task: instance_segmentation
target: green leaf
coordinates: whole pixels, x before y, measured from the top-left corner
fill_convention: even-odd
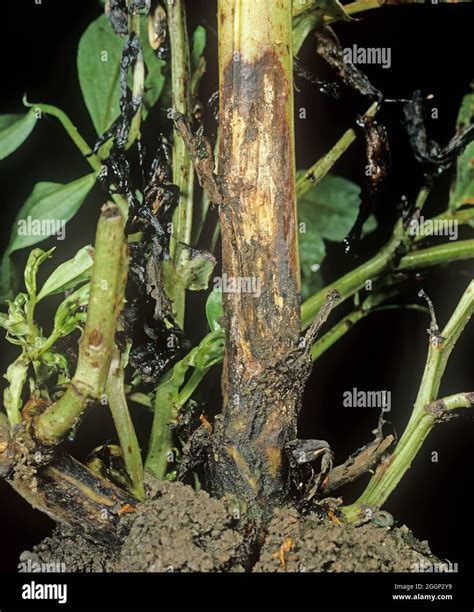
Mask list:
[[[35,111],[32,108],[28,113],[16,115],[12,114],[6,115],[0,115],[0,160],[4,159],[18,148],[28,137],[32,131],[36,123]]]
[[[26,338],[31,331],[26,319],[26,310],[28,303],[28,296],[24,293],[18,293],[14,300],[8,302],[8,314],[2,313],[0,315],[0,326],[7,331],[7,340],[13,344],[21,345],[26,343]]]
[[[474,205],[474,141],[471,141],[458,158],[456,169],[456,175],[451,188],[449,205],[449,209],[453,211],[467,205]],[[468,126],[474,121],[474,93],[470,93],[463,98],[456,122],[456,131],[460,132]]]
[[[222,327],[220,323],[224,314],[222,300],[222,289],[214,289],[209,295],[206,304],[206,315],[210,330],[214,331]]]
[[[53,248],[48,251],[44,251],[38,248],[35,248],[30,252],[24,272],[24,279],[26,288],[29,296],[35,298],[36,296],[36,289],[37,285],[36,280],[38,269],[43,262],[50,257],[55,249]]]
[[[104,133],[119,115],[120,111],[119,105],[120,95],[119,81],[120,73],[120,62],[124,40],[115,34],[105,15],[101,15],[98,19],[91,23],[84,33],[79,43],[77,61],[79,80],[84,100],[98,135]],[[156,58],[145,35],[146,27],[140,28],[144,34],[140,36],[147,73],[145,80],[145,93],[143,97],[144,109],[144,118],[146,113],[157,101],[162,91],[164,80],[162,73],[163,61]]]
[[[77,212],[88,193],[96,182],[96,173],[91,173],[70,183],[64,184],[48,182],[41,182],[35,185],[33,191],[17,215],[8,249],[8,253],[33,245],[61,232],[63,228],[62,223],[67,223]]]
[[[193,253],[191,257],[182,271],[181,275],[185,282],[185,286],[192,291],[206,290],[208,287],[210,277],[216,264],[216,259],[211,253],[203,251]]]
[[[86,313],[82,312],[81,308],[87,306],[89,298],[90,288],[90,284],[88,283],[64,299],[57,309],[54,319],[54,324],[53,335],[58,338],[69,335],[74,329],[79,328],[86,318]]]
[[[22,406],[22,391],[27,378],[28,366],[28,361],[22,356],[21,356],[9,366],[4,377],[9,383],[4,392],[4,405],[9,421],[12,426],[21,423],[21,415],[20,410]]]
[[[50,276],[45,282],[38,295],[37,300],[38,302],[46,296],[58,294],[75,287],[82,282],[90,279],[93,263],[93,247],[89,245],[80,249],[74,257],[60,265]]]
[[[343,240],[352,228],[356,220],[360,204],[360,187],[345,178],[328,174],[312,189],[299,199],[298,204],[299,238],[299,248],[302,277],[302,296],[304,300],[310,295],[322,287],[322,281],[319,270],[326,253],[324,239],[339,242]],[[371,215],[364,225],[364,235],[376,229],[376,219]]]
[[[343,5],[337,0],[319,0],[317,3],[317,8],[326,16],[330,17],[334,20],[355,21],[346,11]]]
[[[199,64],[200,58],[203,56],[206,45],[206,31],[204,27],[199,25],[195,30],[192,37],[191,65],[193,70],[196,70]]]
[[[293,55],[297,55],[310,32],[318,25],[322,23],[323,16],[320,12],[312,11],[295,18],[293,28]]]
[[[293,20],[293,55],[297,55],[306,38],[311,31],[317,27],[323,25],[325,16],[331,18],[331,21],[355,21],[346,11],[343,5],[337,0],[319,0],[314,2],[294,2],[294,10],[295,16]]]
[[[84,100],[98,135],[104,133],[119,114],[119,85],[120,63],[123,41],[113,31],[105,15],[101,15],[98,19],[91,23],[82,36],[79,43],[77,60],[79,81]]]
[[[190,365],[194,366],[197,370],[201,371],[203,377],[212,366],[222,362],[224,354],[224,332],[220,327],[212,333],[207,335],[198,346],[190,361]]]
[[[165,289],[168,288],[173,295],[173,284],[177,284],[190,290],[195,291],[205,290],[208,288],[210,277],[216,264],[216,259],[212,254],[206,251],[200,251],[192,249],[184,249],[182,253],[182,259],[176,269],[171,264],[163,266]]]
[[[88,193],[95,183],[96,177],[94,172],[67,184],[44,182],[38,183],[20,210],[14,224],[9,244],[4,254],[2,262],[2,274],[0,294],[3,298],[11,296],[15,277],[14,271],[10,261],[11,254],[16,251],[41,242],[52,235],[64,233],[65,224],[75,215]]]

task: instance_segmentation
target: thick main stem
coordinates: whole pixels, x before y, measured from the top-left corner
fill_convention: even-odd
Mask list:
[[[286,468],[283,453],[284,444],[296,435],[297,394],[286,374],[271,367],[297,346],[300,330],[298,287],[299,282],[296,229],[293,107],[292,90],[291,0],[219,0],[220,148],[219,163],[223,200],[220,212],[223,253],[223,272],[231,279],[251,279],[261,292],[224,293],[226,344],[223,377],[224,405],[222,419],[214,427],[213,450],[210,454],[210,481],[216,494],[231,493],[257,514],[283,499],[286,491]]]

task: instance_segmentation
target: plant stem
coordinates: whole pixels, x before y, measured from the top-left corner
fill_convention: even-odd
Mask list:
[[[58,108],[52,105],[40,103],[32,103],[28,102],[25,95],[23,101],[24,105],[30,108],[38,109],[43,113],[50,115],[58,119],[65,130],[88,163],[96,172],[100,172],[102,164],[99,157],[91,152],[91,149],[65,112]]]
[[[298,180],[296,185],[297,197],[301,197],[314,187],[328,172],[334,164],[356,139],[357,133],[354,128],[349,128],[343,135],[330,151],[320,159],[303,174]],[[369,108],[364,115],[366,118],[375,116],[380,107],[378,102],[374,102]]]
[[[460,335],[474,312],[474,281],[471,281],[447,324],[441,334],[431,332],[427,359],[424,372],[411,417],[405,431],[388,464],[379,466],[364,492],[356,502],[342,509],[346,520],[352,522],[358,520],[366,507],[381,507],[392,493],[412,463],[427,436],[439,418],[439,414],[430,407],[437,397],[441,381],[450,355]],[[458,394],[442,401],[447,402],[447,410],[460,406],[465,406],[468,398],[472,404],[472,394],[463,394],[463,399]]]
[[[62,397],[36,418],[35,435],[44,444],[56,444],[72,429],[91,400],[98,399],[104,391],[114,340],[118,317],[122,306],[122,301],[117,298],[123,288],[123,275],[121,268],[124,246],[123,219],[116,204],[108,203],[102,207],[96,233],[95,256],[92,274],[86,324],[80,343],[77,367],[73,379]]]
[[[346,12],[350,15],[355,15],[365,11],[374,9],[379,8],[385,4],[385,0],[358,0],[358,1],[350,3],[344,6]]]
[[[124,364],[119,351],[116,347],[113,350],[109,373],[106,385],[106,393],[108,402],[119,439],[127,472],[131,480],[133,487],[132,493],[142,501],[145,497],[143,478],[143,465],[138,441],[127,403],[124,386]]]
[[[400,270],[409,270],[418,268],[435,266],[439,264],[469,259],[474,257],[474,239],[448,243],[412,252],[404,256],[401,260],[397,268]]]
[[[460,225],[468,224],[474,221],[474,207],[461,210],[456,210],[452,212],[447,211],[436,216],[429,220],[436,223],[449,221],[453,221]],[[429,234],[420,234],[415,237],[415,243],[433,237]]]
[[[179,187],[180,197],[178,206],[173,216],[172,231],[170,243],[170,253],[176,268],[184,263],[181,256],[186,257],[186,251],[181,249],[182,244],[187,245],[191,244],[193,205],[194,171],[193,166],[183,139],[180,134],[175,131],[174,135],[172,156],[173,166],[173,182]],[[181,114],[187,119],[191,110],[190,83],[191,70],[190,65],[189,47],[184,0],[167,0],[168,27],[170,36],[173,110]],[[174,309],[177,323],[182,327],[184,323],[185,299],[186,287],[177,287],[174,297]]]
[[[28,102],[25,95],[23,102],[27,107],[38,109],[42,112],[51,115],[58,119],[73,142],[94,171],[98,173],[102,170],[102,163],[100,159],[97,155],[92,153],[91,149],[67,115],[60,109],[55,106],[41,103],[37,104]],[[119,194],[115,193],[111,196],[119,208],[123,218],[126,220],[128,216],[128,203],[125,197]]]
[[[175,404],[177,397],[177,389],[173,379],[175,371],[174,368],[165,374],[161,381],[156,393],[154,403],[154,416],[148,451],[145,464],[145,469],[156,478],[161,480],[165,478],[170,460],[170,453],[172,453],[175,445],[175,440],[173,432],[170,427],[172,421],[175,414]]]
[[[264,299],[255,299],[248,293],[224,293],[225,351],[223,374],[223,410],[219,427],[214,428],[207,467],[215,495],[231,494],[246,505],[256,520],[286,497],[288,483],[283,446],[295,435],[297,391],[289,391],[283,399],[277,384],[267,384],[265,376],[272,364],[298,345],[300,334],[299,307],[299,272],[296,225],[293,105],[292,0],[218,0],[219,46],[220,136],[219,173],[223,204],[220,209],[223,260],[221,269],[230,278],[249,277],[261,281]]]
[[[399,239],[395,238],[390,241],[377,255],[327,286],[311,297],[302,304],[301,315],[302,329],[307,328],[316,315],[324,302],[325,297],[329,289],[334,288],[338,290],[341,295],[340,303],[362,289],[366,280],[375,278],[388,269],[393,260],[394,253],[399,243]],[[401,258],[396,270],[410,270],[433,266],[444,263],[474,258],[474,239],[454,243],[445,244],[412,252]]]

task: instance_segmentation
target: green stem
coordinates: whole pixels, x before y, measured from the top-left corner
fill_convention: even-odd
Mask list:
[[[221,229],[219,220],[217,218],[215,225],[211,238],[210,248],[210,252],[214,254],[217,244],[220,235],[220,231]]]
[[[142,98],[144,90],[145,74],[145,65],[142,51],[141,50],[136,60],[133,75],[132,94],[134,98]],[[130,126],[130,130],[126,149],[129,149],[140,135],[142,112],[142,103],[132,119]],[[129,32],[130,34],[134,33],[139,40],[140,37],[140,29],[141,27],[140,14],[132,12],[129,17]]]
[[[399,239],[392,239],[377,255],[327,286],[311,297],[302,304],[302,329],[306,329],[319,311],[329,290],[333,288],[338,290],[341,295],[339,304],[363,288],[366,280],[373,279],[385,271],[393,260],[394,253],[399,243]],[[395,269],[404,271],[434,266],[439,264],[474,258],[474,240],[467,240],[451,244],[445,244],[409,253],[403,257]]]
[[[180,409],[184,406],[212,366],[222,360],[224,351],[223,336],[223,330],[219,329],[211,332],[204,337],[198,346],[193,348],[185,357],[174,365],[172,369],[164,375],[156,391],[154,403],[154,419],[145,466],[146,470],[159,479],[163,479],[167,471],[169,460],[169,453],[176,447],[176,440],[171,426],[176,419]],[[195,369],[185,384],[186,375],[191,366]]]
[[[106,385],[106,392],[108,403],[119,439],[127,472],[131,480],[133,488],[132,492],[139,500],[145,499],[143,465],[138,441],[127,403],[124,385],[124,364],[118,349],[114,348],[111,361],[109,374]]]
[[[465,260],[474,257],[474,239],[448,243],[412,252],[404,256],[401,260],[397,269],[402,270],[408,270],[425,267],[431,267],[443,263]]]
[[[330,289],[336,289],[341,296],[338,305],[350,297],[363,288],[367,280],[372,280],[381,274],[389,265],[391,261],[398,242],[391,241],[388,245],[381,250],[377,255],[327,286],[309,298],[302,304],[301,311],[301,325],[303,330],[309,326],[321,308]]]
[[[458,210],[451,212],[447,211],[428,220],[430,222],[439,223],[453,221],[459,225],[465,225],[470,223],[474,221],[474,207],[466,209]],[[426,239],[434,237],[432,234],[428,234],[420,233],[415,238],[414,242],[419,242]]]
[[[358,0],[358,1],[350,3],[344,6],[347,13],[352,16],[368,10],[379,8],[385,4],[385,0]]]
[[[173,381],[174,368],[165,374],[156,392],[154,404],[154,416],[148,451],[145,463],[145,469],[156,478],[161,480],[165,477],[170,459],[170,453],[172,453],[175,446],[175,440],[173,432],[170,427],[175,411],[174,404],[176,400],[176,388]]]
[[[441,413],[451,411],[460,408],[471,408],[474,404],[474,392],[464,392],[451,395],[438,400],[431,405],[427,406],[426,410],[440,411]]]
[[[111,203],[103,205],[97,228],[94,264],[92,274],[86,324],[80,343],[77,367],[71,383],[61,398],[50,406],[37,418],[35,435],[42,443],[55,445],[72,429],[91,400],[98,399],[104,391],[114,340],[118,316],[123,302],[117,298],[123,288],[123,276],[121,268],[124,246],[123,219],[117,206]]]
[[[173,167],[173,181],[180,189],[180,198],[178,206],[173,216],[172,231],[170,243],[170,252],[176,269],[183,263],[181,256],[185,257],[186,250],[182,251],[181,244],[191,244],[193,206],[194,169],[183,139],[175,130],[172,155]],[[191,106],[190,89],[190,60],[185,8],[183,0],[167,0],[168,27],[170,36],[173,110],[188,118]],[[178,287],[174,296],[174,307],[177,323],[182,327],[184,322],[185,298],[185,287]]]
[[[356,139],[357,133],[353,128],[349,128],[339,140],[325,156],[320,159],[312,166],[298,179],[296,187],[297,193],[297,197],[301,197],[314,187],[328,172],[335,163]],[[365,113],[364,118],[373,117],[379,109],[379,102],[374,102]]]
[[[39,109],[41,112],[57,118],[63,127],[83,156],[92,168],[98,173],[101,169],[102,165],[99,157],[91,152],[91,149],[67,115],[60,109],[52,105],[40,103],[29,103],[25,95],[23,99],[24,105],[30,108]]]
[[[60,109],[52,105],[38,103],[29,103],[25,96],[23,100],[24,105],[30,108],[38,109],[44,113],[55,117],[61,124],[73,142],[94,171],[98,173],[102,170],[102,163],[100,159],[97,155],[92,153],[91,149],[67,115]],[[123,218],[127,220],[128,214],[128,203],[125,197],[119,194],[114,193],[111,197],[119,208]]]
[[[192,395],[204,378],[210,369],[211,368],[201,368],[203,369],[196,368],[193,372],[191,376],[184,387],[179,393],[178,400],[178,408],[184,406],[186,402],[190,399]]]
[[[426,365],[411,417],[404,433],[392,456],[388,465],[380,467],[370,481],[366,489],[357,501],[343,509],[344,515],[347,521],[352,522],[358,520],[366,507],[381,507],[392,493],[412,463],[427,436],[440,417],[435,410],[429,410],[437,396],[441,381],[450,355],[460,335],[474,312],[474,281],[471,281],[449,321],[440,334],[431,333]],[[446,398],[451,409],[460,405],[465,405],[458,395]],[[463,394],[465,402],[469,397],[472,404],[472,394]]]

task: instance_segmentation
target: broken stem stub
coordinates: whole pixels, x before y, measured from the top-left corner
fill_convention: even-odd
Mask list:
[[[118,319],[122,305],[123,280],[122,269],[125,248],[122,217],[117,206],[111,202],[102,207],[96,235],[94,267],[92,274],[86,324],[80,343],[77,368],[72,380],[62,397],[50,406],[35,419],[35,438],[44,445],[55,445],[68,434],[75,425],[89,403],[100,398],[104,392]]]

